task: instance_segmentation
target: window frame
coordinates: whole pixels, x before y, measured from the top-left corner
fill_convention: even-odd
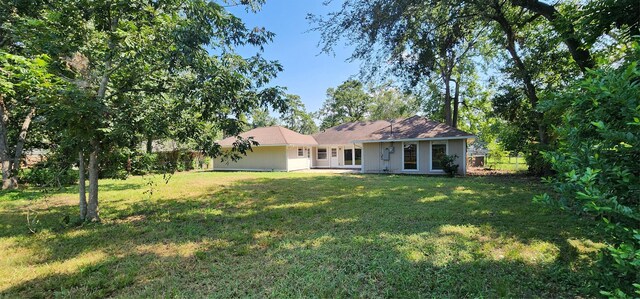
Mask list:
[[[411,171],[416,172],[420,170],[420,158],[419,151],[420,147],[419,142],[415,141],[417,142],[402,142],[402,171]],[[410,145],[413,144],[416,146],[416,169],[406,169],[405,166],[405,145]]]
[[[297,147],[297,157],[305,157],[304,152],[304,147]]]
[[[354,166],[362,166],[362,148],[354,147],[353,152],[353,160]],[[356,164],[357,159],[356,158],[356,151],[359,151],[360,153],[360,163],[358,164]]]
[[[445,145],[445,155],[449,155],[449,151],[448,140],[442,140],[438,141],[431,141],[430,144],[430,155],[429,172],[433,172],[444,173],[444,169],[433,169],[433,160],[434,162],[433,155],[433,145]]]
[[[317,149],[316,147],[316,154],[317,160],[322,160],[324,161],[328,159],[328,149],[326,148],[322,148],[318,147]],[[324,152],[324,158],[320,158],[320,150],[323,150]]]
[[[354,164],[354,149],[352,148],[344,148],[343,151],[343,165],[346,166],[353,166]],[[352,153],[349,155],[349,159],[351,163],[347,164],[347,151],[349,151]]]

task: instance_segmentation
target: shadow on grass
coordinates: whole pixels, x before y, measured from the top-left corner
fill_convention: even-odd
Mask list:
[[[594,291],[588,281],[588,268],[568,239],[597,239],[586,224],[577,219],[530,203],[532,195],[539,192],[539,186],[528,181],[510,182],[488,178],[451,179],[416,177],[343,175],[290,178],[264,178],[239,181],[230,186],[210,188],[206,199],[188,198],[160,199],[135,203],[124,209],[115,209],[107,199],[102,202],[104,224],[90,224],[80,228],[56,229],[57,218],[74,211],[73,207],[52,207],[43,216],[42,226],[54,230],[53,235],[18,238],[12,246],[42,253],[32,266],[81,260],[88,254],[99,253],[105,257],[87,265],[69,269],[69,273],[34,278],[14,285],[2,294],[8,296],[74,296],[83,295],[100,297],[124,294],[135,296],[159,296],[214,295],[225,297],[250,296],[356,296],[414,297],[418,296],[453,297],[536,296],[549,297],[573,296]],[[3,223],[14,223],[15,219],[1,215]],[[16,229],[10,236],[21,236]]]

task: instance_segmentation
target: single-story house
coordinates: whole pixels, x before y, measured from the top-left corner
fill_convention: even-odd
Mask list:
[[[443,170],[440,161],[444,155],[457,155],[456,162],[460,174],[466,174],[466,160],[467,140],[475,138],[475,136],[447,125],[418,116],[387,121],[385,120],[347,123],[330,128],[310,136],[301,134],[278,126],[259,128],[240,134],[244,138],[252,137],[260,144],[238,162],[226,161],[214,161],[214,170],[250,170],[273,171],[289,171],[316,168],[341,168],[356,169],[366,173],[442,174]],[[231,148],[236,137],[229,137],[218,142],[224,148]]]
[[[260,127],[240,134],[241,137],[246,138],[253,137],[253,139],[259,143],[259,146],[253,146],[251,152],[237,161],[224,161],[218,160],[214,161],[214,170],[240,170],[263,171],[291,171],[309,169],[313,167],[311,160],[311,152],[318,144],[312,136],[304,135],[280,126],[272,126],[270,127]],[[232,147],[237,137],[229,137],[218,142],[223,149]]]

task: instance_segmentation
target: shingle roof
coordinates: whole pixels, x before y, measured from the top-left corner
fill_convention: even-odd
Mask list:
[[[312,135],[319,144],[343,144],[352,143],[356,141],[400,140],[401,139],[426,139],[466,137],[472,139],[473,135],[447,125],[418,116],[414,116],[407,118],[401,118],[389,121],[384,120],[364,122],[356,122],[348,123],[326,129],[319,133]]]
[[[318,144],[349,144],[356,140],[362,140],[367,136],[382,128],[387,127],[390,123],[384,120],[377,121],[355,122],[347,123],[329,128],[313,135]]]
[[[445,124],[427,119],[419,116],[414,116],[404,119],[399,119],[394,121],[383,128],[381,128],[364,137],[361,141],[369,140],[373,141],[380,140],[420,139],[454,138],[458,137],[463,138],[470,138],[475,137],[471,134]]]
[[[256,128],[240,134],[241,138],[247,138],[252,137],[258,142],[260,146],[277,145],[316,145],[317,143],[313,137],[308,135],[304,135],[280,126],[273,126],[269,127],[264,127]],[[231,147],[236,140],[236,136],[233,136],[217,142],[223,147]]]

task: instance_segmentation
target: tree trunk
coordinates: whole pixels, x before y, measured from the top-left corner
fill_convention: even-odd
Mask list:
[[[7,130],[6,126],[9,120],[8,111],[6,111],[6,107],[2,95],[0,95],[0,160],[2,171],[2,190],[9,189],[11,186],[11,165],[9,156],[8,152],[7,139]]]
[[[459,75],[457,79],[453,81],[456,85],[455,87],[455,91],[453,101],[453,108],[452,123],[452,127],[457,128],[459,115],[459,107],[460,99],[459,95],[460,83],[460,78]]]
[[[97,137],[96,135],[91,141],[91,152],[89,158],[88,172],[89,174],[89,196],[86,220],[93,222],[100,222],[98,204],[98,177],[99,171],[98,166],[99,144]],[[96,101],[101,104],[105,97],[112,69],[112,61],[115,54],[116,46],[113,36],[109,35],[108,46],[109,50],[106,55],[104,68],[100,82],[98,92],[96,97]],[[111,22],[110,31],[115,33],[118,23],[118,19],[116,16]]]
[[[147,136],[146,150],[148,154],[151,154],[153,150],[153,138],[150,134],[149,136]]]
[[[9,180],[10,188],[17,188],[18,186],[17,178],[16,177],[21,167],[21,159],[24,146],[26,140],[26,136],[31,122],[35,114],[36,108],[32,107],[27,115],[24,120],[18,138],[16,145],[14,157],[13,161],[10,165],[10,176]]]
[[[575,33],[575,29],[572,22],[564,17],[553,5],[547,4],[537,0],[511,0],[512,4],[529,10],[546,18],[554,29],[563,39],[572,57],[581,70],[583,72],[595,66],[595,62],[591,56],[589,50],[582,43]]]
[[[84,160],[84,156],[82,151],[80,151],[79,154],[79,202],[80,214],[80,218],[83,222],[86,218],[87,212],[86,185],[85,172]]]
[[[506,36],[506,44],[505,46],[511,57],[518,71],[520,79],[523,81],[525,88],[525,93],[530,102],[531,106],[535,109],[539,100],[536,89],[531,76],[524,63],[516,50],[515,39],[515,34],[511,25],[502,13],[501,8],[497,8],[496,14],[492,16],[498,23],[503,30]],[[535,111],[538,125],[539,142],[544,145],[548,142],[546,135],[546,127],[543,123],[543,114]]]
[[[98,201],[98,157],[99,149],[98,142],[94,139],[91,143],[92,150],[89,157],[89,163],[88,167],[89,177],[89,195],[88,206],[86,215],[86,219],[92,222],[99,222],[100,220],[99,216]]]
[[[443,78],[445,85],[445,98],[444,109],[445,123],[448,125],[452,125],[451,104],[450,80],[450,76],[449,74],[443,73]]]

